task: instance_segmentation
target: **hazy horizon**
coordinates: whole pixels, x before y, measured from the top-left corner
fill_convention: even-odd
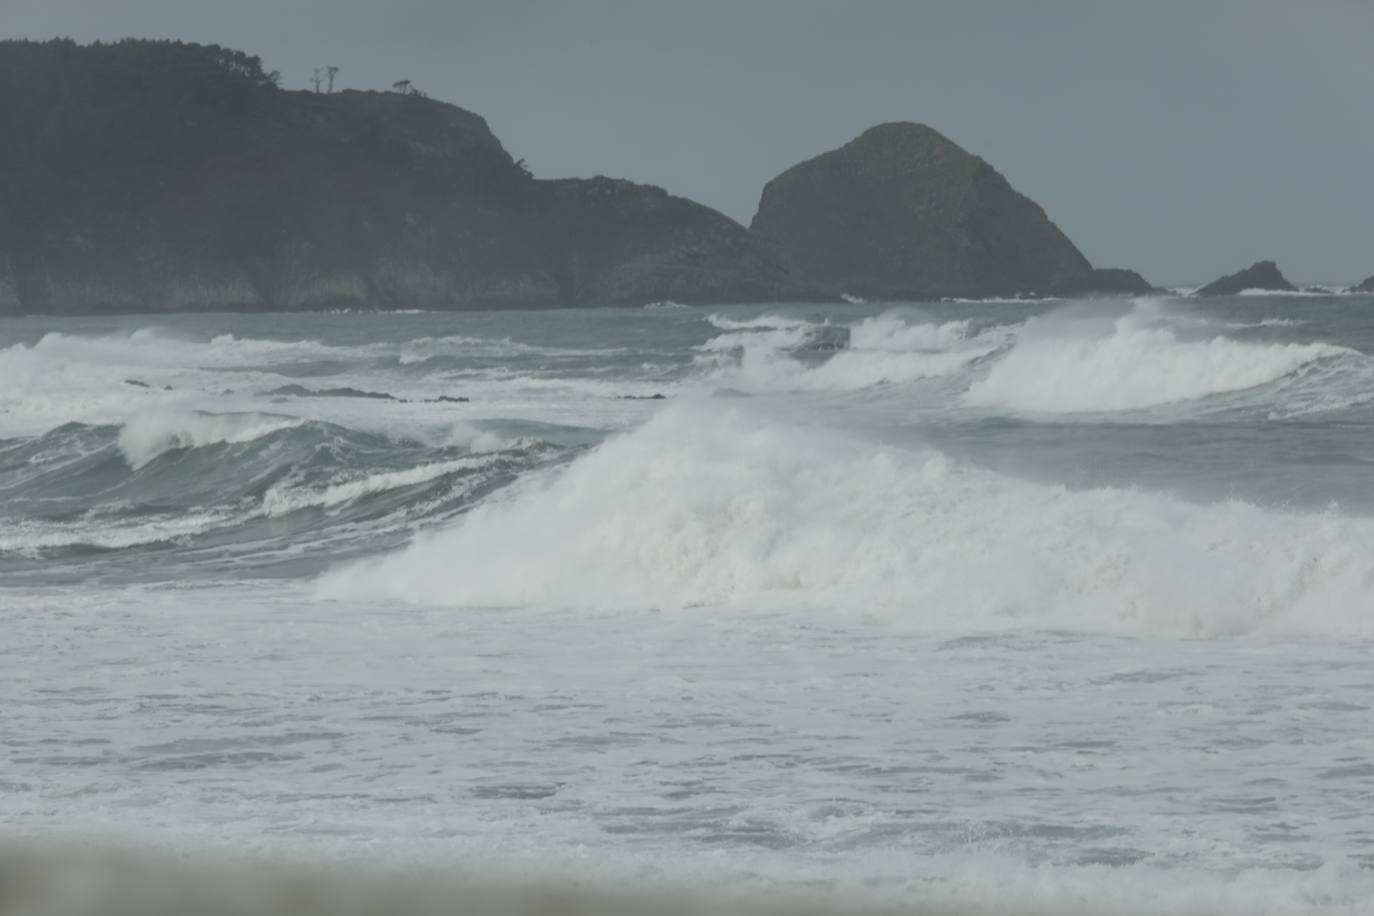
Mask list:
[[[508,150],[542,178],[604,174],[662,186],[749,224],[765,181],[798,162],[840,145],[877,123],[900,120],[924,122],[989,162],[1044,209],[1096,266],[1135,268],[1155,283],[1203,282],[1269,258],[1297,283],[1358,280],[1374,272],[1374,183],[1366,178],[1374,131],[1365,100],[1374,70],[1365,46],[1374,29],[1374,4],[1366,0],[1315,0],[1299,9],[1276,0],[1219,0],[1200,9],[1177,0],[1112,8],[1077,0],[913,4],[875,0],[839,9],[823,2],[763,0],[738,6],[713,0],[682,7],[601,0],[571,8],[541,0],[450,4],[403,0],[384,6],[310,0],[285,9],[257,0],[208,9],[159,0],[136,0],[116,10],[87,0],[0,0],[10,37],[88,41],[148,36],[220,44],[257,54],[292,89],[307,88],[313,67],[338,65],[336,88],[383,89],[400,80],[485,117]]]

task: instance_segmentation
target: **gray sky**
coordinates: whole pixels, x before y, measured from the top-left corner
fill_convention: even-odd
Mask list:
[[[5,37],[97,39],[165,37],[240,47],[282,72],[287,88],[304,88],[314,65],[338,65],[338,88],[384,88],[405,77],[432,96],[482,113],[510,152],[543,177],[610,175],[664,186],[748,222],[768,178],[885,120],[924,121],[988,161],[1039,203],[1097,266],[1134,266],[1156,283],[1203,281],[1271,257],[1295,282],[1358,280],[1374,270],[1374,0],[847,0],[569,0],[235,0],[0,0]]]

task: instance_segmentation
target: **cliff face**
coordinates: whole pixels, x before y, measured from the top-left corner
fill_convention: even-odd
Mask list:
[[[780,253],[800,274],[833,290],[874,298],[982,297],[1046,293],[1056,278],[1090,274],[1092,266],[1035,202],[1015,191],[995,169],[928,127],[910,122],[875,126],[850,143],[788,169],[767,184],[750,231]]]
[[[139,41],[83,47],[60,41],[0,43],[0,313],[321,308],[345,306],[446,308],[644,303],[665,298],[697,303],[783,298],[806,292],[765,248],[722,214],[651,187],[607,180],[538,182],[507,153],[480,116],[409,93],[317,93],[279,91],[254,58],[215,47]]]
[[[1260,261],[1241,271],[1222,277],[1199,289],[1194,295],[1205,296],[1235,295],[1250,289],[1286,292],[1296,291],[1298,289],[1282,275],[1274,261]]]

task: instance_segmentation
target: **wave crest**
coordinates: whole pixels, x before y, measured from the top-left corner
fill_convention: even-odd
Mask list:
[[[971,319],[935,323],[892,310],[848,326],[823,324],[771,315],[740,322],[711,316],[712,325],[727,331],[701,346],[712,379],[761,391],[816,391],[849,392],[886,384],[902,384],[952,375],[1004,345],[1006,328],[977,329]],[[797,358],[821,353],[833,354],[820,361]]]
[[[1255,388],[1289,376],[1320,361],[1343,357],[1360,357],[1357,351],[1322,343],[1273,344],[1241,342],[1222,336],[1192,340],[1181,338],[1173,329],[1158,324],[1153,309],[1138,307],[1114,320],[1084,320],[1077,314],[1056,313],[1027,321],[1009,352],[965,392],[965,405],[1060,413],[1133,410]]]
[[[118,446],[131,468],[140,469],[164,453],[175,449],[194,448],[221,443],[241,443],[302,425],[302,419],[259,413],[216,414],[196,411],[157,411],[137,415],[126,422],[118,437]]]
[[[938,629],[1050,628],[1213,635],[1256,633],[1374,634],[1374,625],[1362,611],[1374,596],[1374,523],[1331,515],[1287,515],[1240,503],[1197,505],[1149,493],[1112,489],[1077,492],[954,465],[938,453],[877,448],[837,433],[782,426],[741,408],[681,404],[570,464],[474,509],[452,528],[420,539],[400,553],[336,571],[320,580],[322,596],[398,598],[423,603],[651,607],[724,606],[763,609],[819,605],[884,612],[915,627]]]

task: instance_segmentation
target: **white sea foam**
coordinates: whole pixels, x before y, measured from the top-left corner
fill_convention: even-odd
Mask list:
[[[1317,289],[1303,289],[1291,291],[1273,290],[1257,288],[1241,290],[1237,295],[1243,297],[1274,297],[1297,298],[1324,298],[1339,294],[1337,290]]]
[[[961,345],[973,336],[973,321],[961,320],[938,323],[917,320],[911,323],[898,311],[890,311],[860,321],[851,328],[851,346],[856,349],[891,351],[943,351]]]
[[[862,320],[848,329],[848,346],[821,362],[808,364],[793,357],[828,326],[774,315],[738,322],[711,316],[712,323],[728,332],[711,339],[699,348],[710,357],[705,365],[714,381],[759,391],[853,391],[882,384],[901,384],[952,374],[1001,347],[1007,330],[999,327],[975,334],[971,320],[937,323],[913,320],[895,310]]]
[[[1234,329],[1267,328],[1284,328],[1295,327],[1307,324],[1308,322],[1297,319],[1285,317],[1272,317],[1253,322],[1236,322],[1228,323],[1226,327]]]
[[[577,348],[541,346],[520,342],[506,337],[492,338],[451,335],[450,336],[417,338],[400,345],[398,359],[402,365],[411,365],[442,356],[473,356],[485,358],[508,358],[529,355],[556,356],[588,356],[619,352],[624,348]],[[381,349],[387,351],[394,349],[394,345],[379,345],[372,350]]]
[[[1326,344],[1274,344],[1241,342],[1222,336],[1193,340],[1185,339],[1160,321],[1160,313],[1149,302],[1114,320],[1085,318],[1081,312],[1056,313],[1027,321],[1009,352],[991,368],[986,377],[972,384],[963,399],[967,405],[1047,412],[1082,412],[1138,409],[1257,387],[1301,371],[1319,361],[1341,357],[1361,358],[1356,351]]]
[[[498,460],[489,454],[442,462],[438,462],[401,470],[377,473],[315,489],[302,488],[289,481],[275,485],[264,494],[262,512],[270,517],[276,517],[308,507],[327,508],[350,502],[368,495],[428,482],[453,473],[478,470]]]
[[[301,425],[301,419],[258,413],[218,414],[187,411],[155,411],[136,415],[125,424],[118,437],[118,445],[132,469],[139,469],[165,452],[175,449],[200,447],[218,443],[238,443],[250,441],[281,430]]]
[[[86,546],[107,549],[119,549],[178,540],[200,534],[215,528],[235,524],[239,519],[222,511],[163,519],[116,522],[88,518],[73,522],[48,522],[36,520],[21,520],[9,522],[0,532],[0,551],[35,557],[43,550],[76,546]]]
[[[663,411],[635,432],[610,441],[567,467],[473,511],[451,530],[421,539],[398,554],[329,574],[320,585],[323,595],[395,597],[426,603],[679,607],[713,605],[771,608],[803,604],[886,613],[913,626],[937,629],[1075,628],[1094,631],[1190,634],[1307,633],[1374,636],[1366,609],[1374,598],[1374,523],[1330,515],[1288,515],[1238,503],[1200,506],[1149,493],[1110,489],[1076,492],[953,465],[940,455],[878,448],[821,430],[786,427],[739,408],[686,404]]]
[[[774,314],[767,314],[747,319],[733,319],[717,314],[710,314],[706,319],[711,325],[721,330],[731,331],[757,329],[777,329],[804,328],[812,326],[814,323],[802,318],[791,317]]]
[[[186,338],[156,327],[149,327],[122,334],[102,335],[84,335],[50,332],[33,345],[34,351],[49,357],[86,365],[109,365],[130,367],[171,368],[191,365],[210,366],[244,365],[265,362],[292,361],[304,358],[334,357],[347,348],[335,347],[312,340],[282,341],[266,339],[242,338],[232,334],[219,334],[207,341]]]

